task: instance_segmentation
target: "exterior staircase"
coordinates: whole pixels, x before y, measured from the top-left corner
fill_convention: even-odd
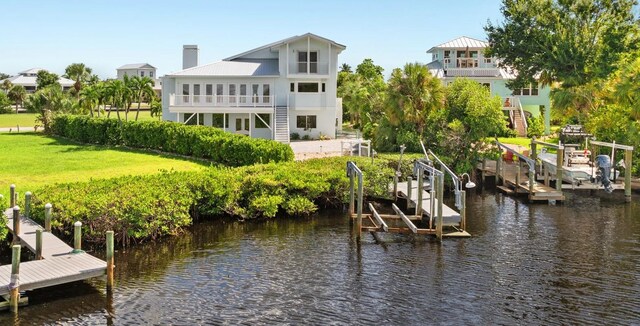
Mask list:
[[[290,143],[289,121],[288,106],[277,106],[275,109],[275,121],[274,140],[284,143]]]
[[[526,137],[527,135],[527,129],[523,120],[522,115],[518,112],[514,112],[513,119],[512,124],[513,122],[514,130],[516,130],[518,136],[522,137]]]

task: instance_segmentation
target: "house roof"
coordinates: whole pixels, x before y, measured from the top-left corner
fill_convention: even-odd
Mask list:
[[[166,76],[232,76],[243,77],[266,76],[278,76],[279,74],[278,59],[242,59],[244,60],[228,61],[220,61],[195,67],[189,68],[184,70],[169,74]]]
[[[40,71],[46,69],[38,68],[32,68],[18,73],[19,75],[36,74]]]
[[[118,68],[117,69],[117,70],[130,69],[135,69],[148,68],[155,69],[157,68],[147,63],[135,63],[133,64],[126,64]]]
[[[488,47],[489,43],[485,41],[472,38],[464,36],[457,38],[433,47],[426,52],[431,53],[438,49],[464,48],[468,48],[481,49]]]
[[[293,42],[299,39],[310,37],[319,40],[329,43],[334,46],[339,48],[342,50],[346,49],[346,46],[343,45],[331,40],[317,35],[312,33],[307,33],[305,34],[291,37],[280,40],[248,51],[223,59],[223,61],[230,61],[244,56],[251,53],[270,48],[283,45],[289,43]]]
[[[26,76],[26,74],[31,74],[34,72],[21,72],[22,75],[18,75],[11,77],[7,78],[11,83],[15,85],[30,86],[37,86],[37,76]],[[74,81],[63,77],[59,77],[58,82],[64,87],[70,87],[74,85]],[[4,82],[4,80],[0,80],[0,83]],[[44,69],[39,69],[42,70]]]

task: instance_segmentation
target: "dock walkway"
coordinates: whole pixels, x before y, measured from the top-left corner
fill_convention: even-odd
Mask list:
[[[20,278],[19,283],[20,291],[30,290],[98,277],[106,274],[107,266],[106,262],[84,252],[73,253],[73,248],[49,232],[42,232],[42,260],[37,260],[20,263]],[[21,216],[20,221],[20,233],[18,237],[22,245],[35,253],[36,247],[36,230],[43,228],[32,220]],[[9,285],[11,281],[11,265],[0,266],[0,297],[9,294]],[[3,213],[8,217],[7,227],[13,234],[13,210],[9,209]]]
[[[417,207],[418,195],[418,183],[412,181],[410,195],[409,199],[408,182],[404,182],[398,182],[397,188],[398,196],[409,200],[415,208]],[[443,225],[446,226],[458,226],[461,221],[461,216],[459,212],[457,212],[448,206],[444,204],[442,205]],[[423,189],[422,200],[422,212],[430,218],[435,218],[436,212],[431,212],[432,207],[431,204],[431,192]],[[436,210],[438,206],[438,198],[433,198],[434,205],[433,206]]]
[[[497,166],[496,161],[487,161],[486,164],[478,164],[477,168],[482,173],[484,177],[496,176],[496,185],[499,190],[507,194],[527,194],[530,201],[546,201],[553,200],[564,201],[565,197],[562,192],[548,185],[548,180],[544,183],[534,181],[533,189],[533,193],[530,192],[528,173],[528,169],[525,163],[519,170],[520,163],[515,163],[502,161],[500,175],[496,175]]]

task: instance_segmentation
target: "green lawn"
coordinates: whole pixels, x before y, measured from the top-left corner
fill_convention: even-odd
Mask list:
[[[523,146],[525,147],[529,147],[531,143],[531,139],[526,137],[512,137],[508,138],[502,137],[498,137],[498,141],[504,144],[510,144]]]
[[[48,183],[59,183],[88,180],[92,178],[108,178],[126,175],[136,175],[157,173],[161,170],[174,170],[179,171],[200,169],[208,164],[183,159],[171,156],[141,151],[102,146],[82,145],[63,139],[45,136],[41,134],[32,133],[0,133],[0,193],[7,195],[10,183],[16,184],[18,191],[22,192],[34,189]]]
[[[20,113],[18,114],[12,113],[8,114],[0,114],[0,128],[14,128],[18,125],[22,128],[27,128],[32,131],[35,124],[36,114],[32,113]],[[159,118],[150,116],[150,111],[148,110],[144,111],[140,110],[139,120],[156,120]],[[128,120],[135,120],[135,107],[128,113]],[[117,118],[115,110],[111,114],[110,118]],[[124,112],[121,112],[121,118],[125,119]]]

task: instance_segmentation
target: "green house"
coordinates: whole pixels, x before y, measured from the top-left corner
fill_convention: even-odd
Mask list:
[[[526,117],[530,116],[537,117],[542,113],[544,114],[545,128],[545,134],[549,134],[550,124],[550,87],[541,87],[537,84],[532,84],[527,88],[511,90],[506,85],[507,81],[515,78],[515,72],[498,67],[499,58],[485,56],[485,49],[489,46],[488,42],[463,36],[433,47],[426,52],[432,54],[432,61],[428,65],[431,73],[440,79],[446,85],[452,82],[456,78],[469,78],[477,81],[488,88],[492,95],[497,95],[502,98],[503,110],[507,116],[511,127],[520,135],[526,135],[527,126]]]

